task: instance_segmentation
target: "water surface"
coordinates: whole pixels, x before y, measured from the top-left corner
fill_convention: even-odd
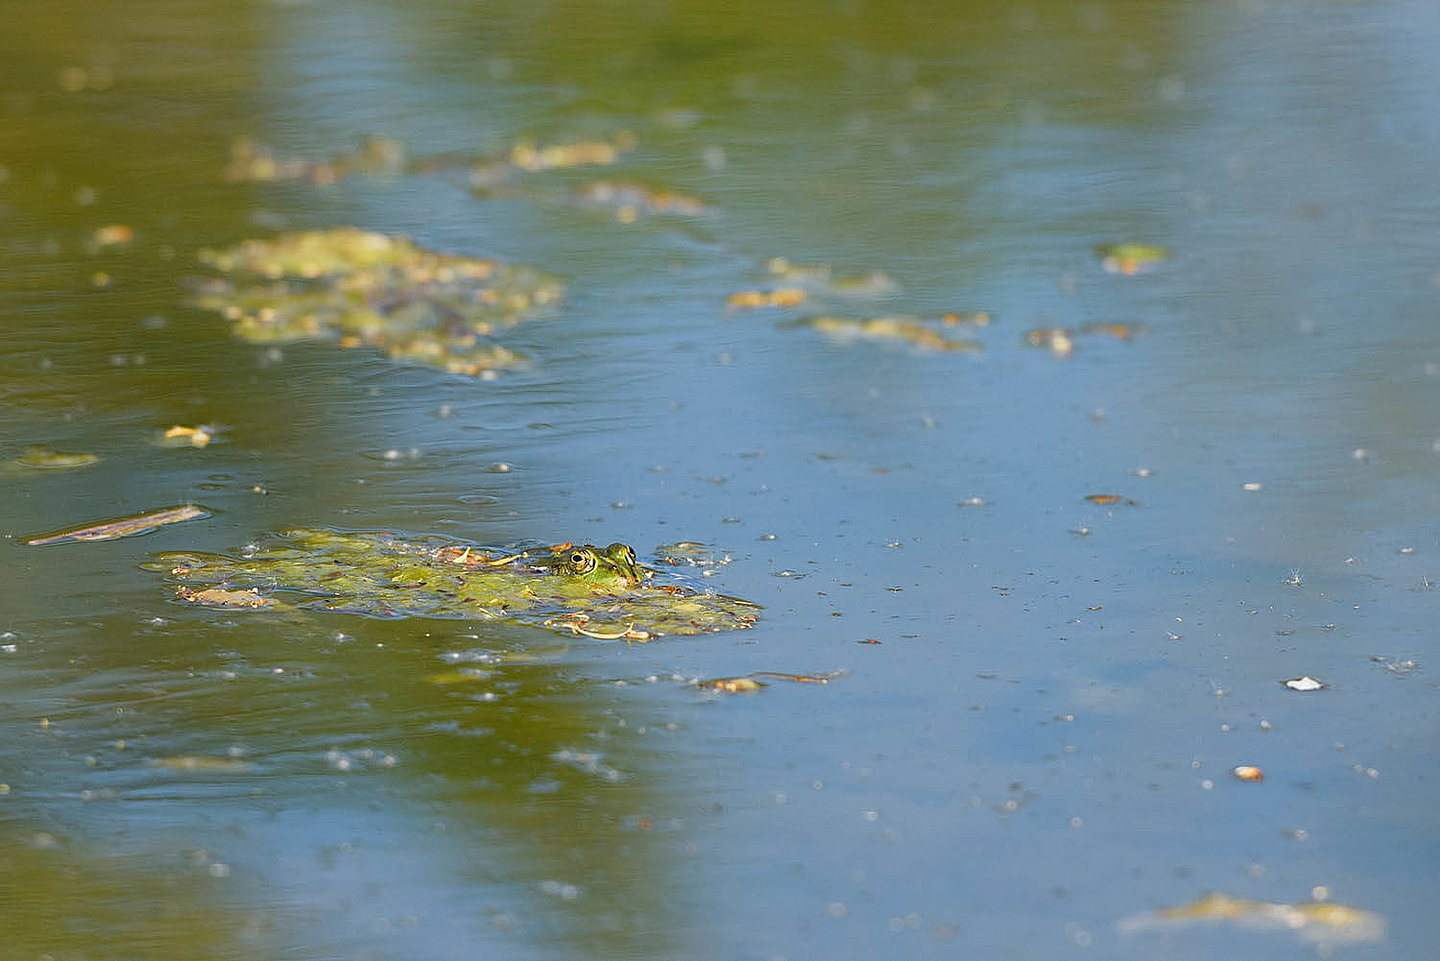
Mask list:
[[[1163,958],[1314,957],[1303,937],[1222,925],[1121,932],[1120,922],[1215,891],[1286,904],[1322,895],[1388,919],[1383,940],[1318,945],[1340,957],[1414,959],[1430,950],[1436,855],[1433,638],[1440,348],[1435,332],[1436,19],[1427,3],[1152,5],[825,3],[708,5],[223,3],[146,0],[118,15],[87,4],[13,5],[0,49],[0,454],[7,463],[33,445],[100,455],[92,467],[1,475],[0,872],[8,958]],[[286,526],[435,533],[487,543],[625,540],[647,557],[675,541],[702,541],[714,562],[695,581],[766,605],[754,630],[626,646],[488,623],[272,615],[185,608],[143,564],[157,550],[231,550]],[[407,234],[431,249],[531,264],[566,281],[564,308],[505,335],[533,364],[481,381],[323,343],[248,345],[184,296],[200,250],[283,231],[344,225]],[[222,174],[237,136],[291,158],[339,157],[372,133],[404,141],[412,156],[501,157],[516,144],[611,140],[624,132],[637,144],[616,166],[542,171],[478,192],[455,166],[335,182],[229,183]],[[786,319],[988,310],[981,354],[926,352],[903,343],[838,343]],[[783,309],[727,310],[730,294],[781,285],[766,269],[773,257],[893,280],[890,288]],[[708,214],[624,218],[570,203],[571,188],[605,177],[693,192]],[[190,501],[216,513],[135,539],[25,547],[29,534]],[[1025,330],[1105,322],[1143,328],[1131,341],[1083,335],[1068,357],[1024,343]],[[837,674],[825,686],[774,681],[751,696],[706,694],[688,681],[760,671]],[[1134,277],[1103,271],[1095,246],[1129,241],[1168,246],[1172,259]],[[156,431],[208,422],[224,428],[204,449],[157,446]],[[97,247],[95,229],[130,226],[132,243]],[[1331,686],[1306,695],[1278,683],[1307,673]],[[1262,784],[1231,778],[1237,764],[1262,766]]]

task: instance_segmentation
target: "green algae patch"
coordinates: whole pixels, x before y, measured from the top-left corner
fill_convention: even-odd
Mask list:
[[[491,377],[499,370],[522,363],[525,357],[496,342],[493,335],[552,310],[563,294],[561,283],[532,269],[495,260],[438,253],[417,246],[407,238],[349,228],[283,234],[271,239],[251,239],[231,248],[202,250],[199,259],[222,275],[193,283],[192,304],[221,314],[231,322],[234,335],[243,340],[265,344],[312,340],[330,341],[344,347],[368,347],[381,350],[393,359],[423,364],[466,376]]]
[[[202,605],[215,589],[247,597],[254,591],[281,606],[384,618],[451,618],[518,623],[596,639],[641,641],[668,634],[688,635],[749,628],[757,621],[760,606],[741,599],[699,590],[638,565],[629,546],[616,543],[604,548],[570,544],[505,551],[440,537],[406,539],[392,533],[294,529],[269,537],[237,554],[165,552],[143,566],[164,574],[175,586],[179,601]]]

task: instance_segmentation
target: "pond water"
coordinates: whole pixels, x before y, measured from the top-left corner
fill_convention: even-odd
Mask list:
[[[262,3],[144,0],[115,8],[71,2],[9,5],[0,72],[0,656],[0,958],[606,959],[1427,957],[1436,934],[1436,639],[1440,441],[1438,18],[1426,1],[926,5],[903,2],[698,3]],[[440,535],[487,545],[628,542],[646,562],[681,555],[687,582],[764,605],[753,629],[627,644],[520,623],[193,608],[145,564],[164,551],[228,552],[292,527]],[[327,339],[255,344],[190,299],[204,249],[332,226],[407,235],[426,249],[532,266],[565,284],[561,304],[494,337],[529,363],[473,377]],[[36,534],[187,503],[212,512],[138,537],[32,546]],[[955,352],[813,321],[904,317],[984,349]],[[812,677],[730,695],[696,682],[763,672]],[[64,470],[19,465],[30,447],[99,457]],[[805,303],[740,307],[734,294],[804,290]],[[1120,242],[1166,247],[1158,263],[1096,253]],[[156,442],[175,426],[216,425],[212,443]],[[941,319],[983,310],[985,326]]]

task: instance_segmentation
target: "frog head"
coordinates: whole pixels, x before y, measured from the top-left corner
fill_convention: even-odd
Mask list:
[[[632,589],[643,583],[649,573],[637,563],[634,550],[628,545],[617,542],[603,548],[590,545],[568,545],[553,549],[550,557],[541,563],[552,573],[581,581],[602,589],[620,591]]]

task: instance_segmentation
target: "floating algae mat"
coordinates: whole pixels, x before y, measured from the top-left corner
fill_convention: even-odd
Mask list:
[[[290,233],[267,240],[249,240],[229,249],[200,251],[200,260],[225,275],[194,283],[193,304],[225,315],[237,337],[257,344],[326,339],[345,347],[366,346],[382,350],[394,359],[426,364],[454,373],[486,377],[525,359],[491,339],[494,334],[552,309],[563,293],[559,282],[533,270],[494,260],[436,253],[414,245],[408,238],[339,227],[333,230]]]
[[[431,617],[507,621],[602,639],[644,640],[663,634],[696,634],[751,627],[761,608],[745,600],[697,590],[680,583],[656,583],[656,573],[639,565],[630,546],[618,543],[603,547],[569,544],[505,552],[437,536],[410,540],[388,533],[357,533],[296,529],[269,538],[237,555],[168,551],[144,566],[166,574],[176,585],[176,597],[185,602],[234,610],[303,608],[388,618]]]

